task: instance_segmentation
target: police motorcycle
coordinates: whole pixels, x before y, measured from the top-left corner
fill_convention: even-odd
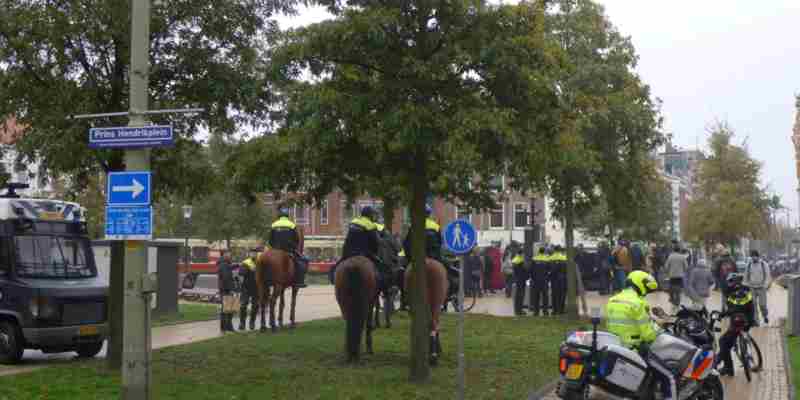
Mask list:
[[[716,353],[718,349],[715,333],[721,332],[721,329],[714,325],[720,320],[704,307],[700,309],[691,309],[681,305],[678,312],[674,316],[664,314],[662,309],[656,307],[652,312],[660,319],[675,319],[671,322],[665,322],[660,325],[668,332],[690,342],[703,349],[710,349]]]
[[[597,326],[600,322],[600,309],[593,309],[591,321],[593,326],[592,331],[573,331],[560,346],[559,369],[561,376],[557,391],[559,397],[566,400],[583,400],[589,398],[590,392],[603,391],[608,399],[662,400],[660,386],[664,376],[668,377],[673,399],[688,400],[724,400],[724,390],[717,371],[713,367],[715,356],[714,350],[702,348],[665,330],[660,333],[644,354],[626,348],[619,337],[608,332],[598,331]]]

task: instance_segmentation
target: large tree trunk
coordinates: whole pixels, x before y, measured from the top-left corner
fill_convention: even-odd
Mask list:
[[[384,207],[383,208],[383,220],[386,227],[390,232],[394,233],[393,227],[394,217],[394,213],[397,206],[397,200],[394,198],[389,196],[382,199]]]
[[[412,320],[410,336],[410,365],[409,378],[411,382],[420,383],[430,380],[429,352],[429,337],[431,329],[431,316],[429,302],[427,298],[427,286],[425,270],[425,204],[429,184],[427,178],[424,151],[417,155],[415,173],[412,183],[412,191],[413,195],[411,209],[412,224],[411,229],[412,246],[411,257],[414,262],[412,280],[410,286],[410,301],[412,309]]]
[[[579,317],[577,299],[577,266],[575,262],[574,235],[574,211],[571,201],[566,208],[565,221],[565,239],[567,251],[567,288],[566,309],[567,315],[575,318]]]
[[[110,271],[108,305],[108,319],[109,331],[107,343],[107,364],[109,369],[118,370],[121,368],[123,347],[122,338],[122,329],[124,293],[124,242],[118,241],[113,241],[110,246]]]

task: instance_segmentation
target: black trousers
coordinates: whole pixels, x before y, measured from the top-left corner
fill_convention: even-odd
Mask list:
[[[566,273],[560,268],[553,268],[550,273],[551,301],[552,313],[556,314],[560,314],[564,312],[564,309],[566,297]]]
[[[733,364],[731,352],[733,346],[734,346],[737,335],[735,330],[729,329],[720,337],[719,342],[719,359],[722,363],[724,368],[725,367],[733,369]]]
[[[523,306],[524,298],[526,287],[526,281],[528,280],[529,274],[527,270],[521,267],[515,267],[513,271],[514,271],[514,278],[516,289],[514,296],[514,309],[515,313],[519,313],[523,312]]]
[[[547,312],[549,302],[548,301],[549,294],[548,285],[548,275],[546,269],[543,267],[536,267],[535,265],[532,271],[531,270],[532,282],[533,283],[529,301],[529,308],[534,314],[545,313]]]

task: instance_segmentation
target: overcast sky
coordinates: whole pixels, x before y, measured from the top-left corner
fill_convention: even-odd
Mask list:
[[[654,95],[662,99],[666,130],[674,135],[674,144],[687,148],[704,147],[708,137],[706,127],[718,120],[727,121],[736,132],[739,142],[746,139],[752,155],[763,163],[763,181],[782,197],[783,203],[792,209],[794,225],[797,221],[798,195],[793,146],[790,137],[795,116],[794,94],[800,93],[800,0],[675,0],[667,1],[645,0],[601,0],[610,19],[623,34],[631,37],[640,57],[638,72],[651,87]],[[309,9],[294,17],[280,19],[281,27],[299,26],[327,18],[327,14],[321,9]]]

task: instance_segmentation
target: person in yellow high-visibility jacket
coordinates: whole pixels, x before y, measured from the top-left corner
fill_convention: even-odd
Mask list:
[[[526,282],[529,275],[525,264],[525,260],[521,249],[517,249],[516,254],[512,257],[511,262],[513,269],[513,273],[515,280],[516,289],[514,299],[514,311],[517,316],[522,316],[527,315],[523,309],[523,304],[526,287]]]
[[[610,298],[606,306],[607,326],[608,332],[619,336],[625,346],[631,348],[638,348],[643,344],[647,344],[655,340],[657,333],[649,314],[650,306],[645,297],[657,289],[658,285],[654,277],[645,271],[633,271],[627,276],[625,289]]]

